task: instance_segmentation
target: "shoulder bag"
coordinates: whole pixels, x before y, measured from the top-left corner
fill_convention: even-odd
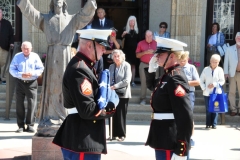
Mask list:
[[[217,49],[221,56],[224,56],[226,51],[227,47],[229,47],[229,43],[224,43],[221,47],[220,45],[216,47],[218,48]],[[218,33],[218,37],[217,38],[219,42],[220,40],[220,33]]]
[[[220,88],[218,89],[221,89],[222,93],[220,94],[216,93],[216,88],[218,87],[215,87],[212,93],[211,95],[210,93],[209,102],[209,112],[216,113],[223,113],[228,112],[228,102],[227,95],[228,94],[224,93],[222,86],[219,85]]]

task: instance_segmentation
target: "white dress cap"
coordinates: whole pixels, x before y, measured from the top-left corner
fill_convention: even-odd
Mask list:
[[[155,39],[157,43],[157,48],[163,48],[164,50],[164,47],[166,52],[166,49],[169,49],[169,51],[182,51],[184,50],[183,47],[187,47],[187,44],[177,40],[173,39],[165,38],[157,36],[155,36]]]

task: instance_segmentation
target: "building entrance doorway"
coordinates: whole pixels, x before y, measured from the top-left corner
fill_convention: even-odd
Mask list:
[[[118,31],[117,35],[117,39],[121,39],[121,35],[123,32],[127,22],[129,16],[134,15],[137,19],[138,26],[139,30],[139,41],[145,38],[145,31],[149,29],[149,5],[150,1],[148,0],[96,0],[98,9],[99,8],[101,8],[105,9],[106,14],[106,18],[112,20],[114,24],[114,29],[115,27]],[[139,59],[136,64],[136,77],[139,77],[138,67],[139,65]],[[82,5],[83,7],[86,2],[86,0],[82,0]],[[98,18],[96,13],[94,17],[94,18]]]
[[[207,15],[206,34],[206,38],[210,35],[212,34],[212,23],[216,22],[219,23],[220,27],[220,31],[224,34],[225,38],[225,42],[230,44],[231,45],[235,44],[235,37],[236,33],[240,30],[240,15],[239,17],[240,11],[240,1],[238,0],[208,0],[207,9]]]

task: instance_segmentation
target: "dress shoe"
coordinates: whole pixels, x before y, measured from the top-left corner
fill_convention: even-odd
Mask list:
[[[27,132],[34,133],[35,131],[33,127],[28,125],[26,131]]]
[[[206,126],[206,129],[210,129],[210,126]]]
[[[24,128],[20,128],[15,132],[18,133],[22,133],[24,130]]]
[[[216,126],[212,126],[212,129],[216,129]]]
[[[230,116],[236,116],[238,114],[235,112],[231,112]]]

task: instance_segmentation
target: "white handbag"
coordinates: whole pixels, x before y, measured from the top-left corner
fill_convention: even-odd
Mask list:
[[[224,56],[226,51],[227,47],[229,47],[229,43],[226,43],[221,46],[217,46],[217,49],[221,56]],[[220,41],[220,34],[218,34],[218,41]]]

